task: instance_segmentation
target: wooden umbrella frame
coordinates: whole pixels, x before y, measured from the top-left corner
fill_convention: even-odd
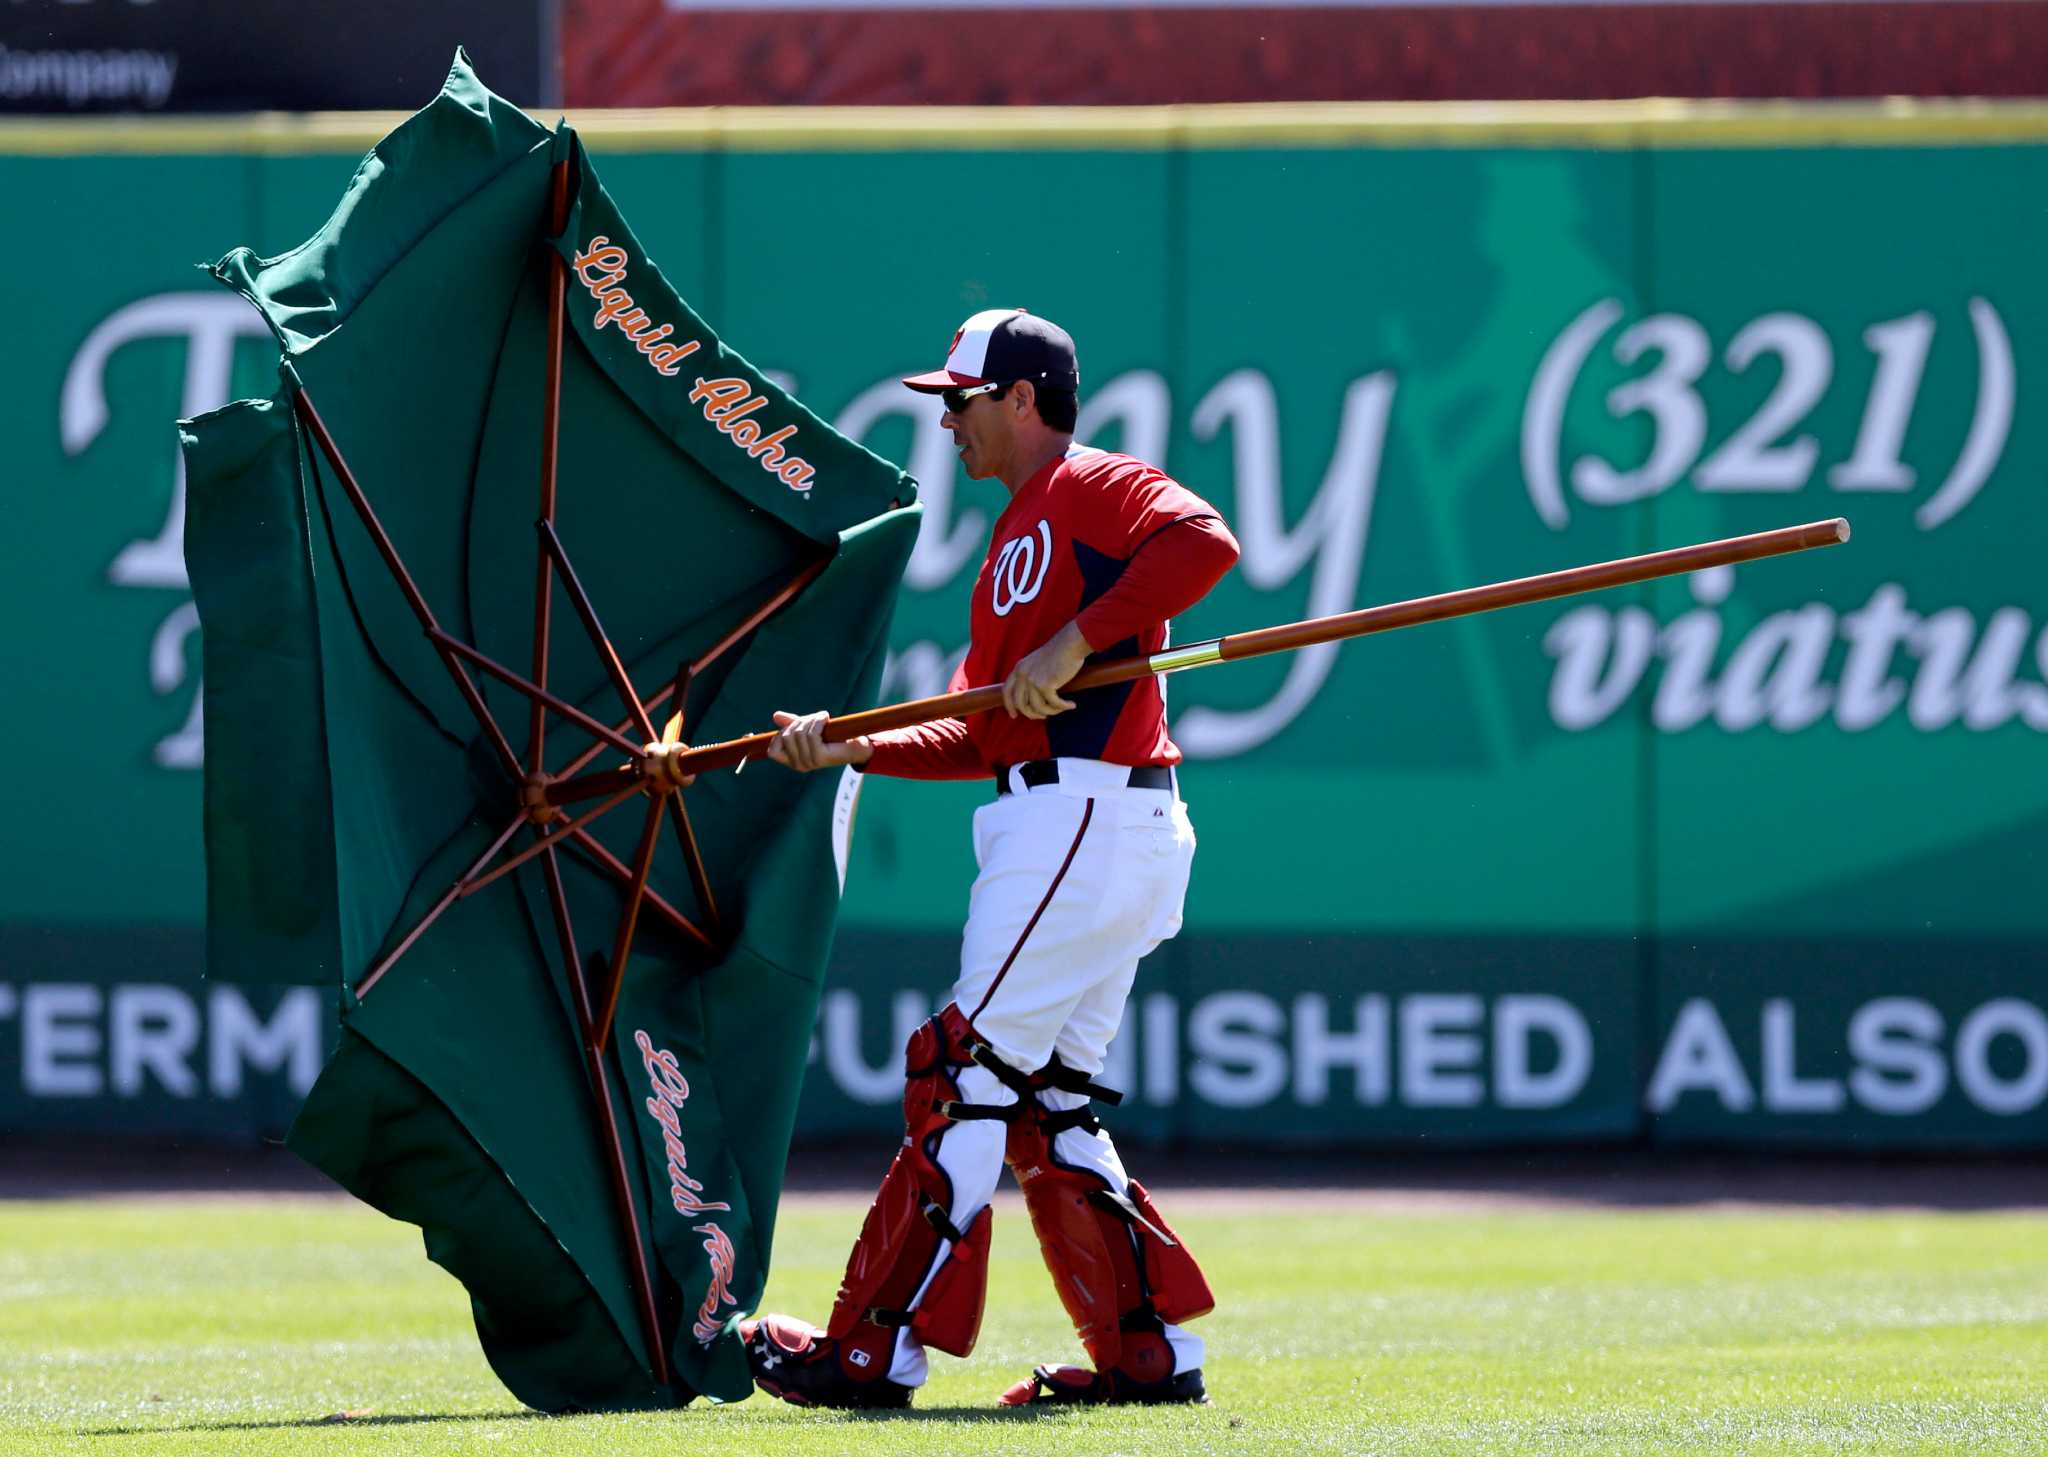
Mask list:
[[[503,769],[518,786],[513,813],[488,848],[351,990],[364,998],[449,907],[537,858],[541,863],[588,1077],[610,1155],[607,1166],[618,1218],[630,1252],[630,1273],[656,1377],[667,1385],[670,1365],[605,1063],[625,969],[644,913],[650,913],[698,946],[716,952],[724,930],[682,792],[697,774],[767,756],[772,731],[691,749],[682,742],[689,688],[697,676],[800,594],[822,573],[830,557],[811,562],[763,600],[718,642],[680,666],[672,682],[642,700],[608,635],[555,527],[567,265],[550,248],[531,676],[523,676],[443,630],[302,383],[293,394],[297,415],[324,456]],[[1849,523],[1837,518],[1243,633],[1087,668],[1064,687],[1071,691],[1131,680],[1844,542]],[[552,604],[558,579],[626,713],[609,725],[548,691]],[[557,852],[573,849],[627,889],[601,990],[594,994],[577,948]],[[832,718],[823,731],[827,742],[1000,708],[1002,685],[985,686]],[[707,931],[648,885],[664,817],[671,820]],[[529,704],[525,755],[518,754],[470,675],[473,668],[519,693]],[[633,861],[623,862],[589,832],[592,824],[638,795],[648,800]],[[594,741],[556,774],[546,769],[545,753],[550,713]],[[570,164],[553,167],[547,217],[551,238],[566,226]],[[623,767],[583,773],[606,750],[626,756]],[[523,825],[532,843],[504,854]],[[565,807],[591,799],[598,804],[572,816]],[[666,707],[670,715],[659,732],[652,716]]]
[[[363,999],[449,907],[536,858],[540,861],[576,1020],[583,1061],[608,1149],[607,1169],[640,1318],[657,1380],[669,1384],[671,1368],[605,1062],[625,969],[644,911],[704,949],[718,951],[724,930],[678,778],[648,766],[680,749],[691,682],[816,580],[831,558],[821,557],[799,570],[707,650],[681,663],[673,680],[645,700],[635,688],[555,527],[567,265],[550,247],[531,677],[521,675],[442,629],[303,383],[294,390],[294,410],[336,478],[505,772],[518,786],[512,815],[488,848],[378,962],[351,987]],[[558,579],[626,713],[609,725],[548,691],[553,600]],[[606,982],[594,992],[579,953],[557,854],[572,848],[628,889],[609,951]],[[573,819],[548,792],[556,779],[573,777],[609,750],[629,760],[628,783]],[[664,817],[671,820],[707,929],[686,916],[648,885]],[[638,794],[648,801],[632,864],[623,862],[589,832],[593,823]],[[471,668],[508,686],[529,701],[525,757],[521,758],[484,700]],[[555,775],[545,765],[550,714],[587,734],[593,742]],[[566,227],[570,166],[565,159],[552,168],[547,215],[550,238]],[[503,854],[524,825],[533,843],[509,855]],[[666,726],[657,733],[652,715],[672,704]]]

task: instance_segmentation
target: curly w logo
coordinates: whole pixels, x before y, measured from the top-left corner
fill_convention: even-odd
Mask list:
[[[1043,586],[1051,556],[1051,534],[1048,520],[1042,519],[1037,525],[1035,537],[1030,533],[1007,541],[1001,549],[991,574],[992,607],[998,617],[1007,616],[1015,606],[1034,600]]]

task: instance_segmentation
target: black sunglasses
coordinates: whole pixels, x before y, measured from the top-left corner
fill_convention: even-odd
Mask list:
[[[958,415],[964,412],[969,402],[977,396],[999,392],[1005,388],[1005,384],[998,382],[988,382],[980,385],[950,388],[940,392],[940,398],[947,413]]]

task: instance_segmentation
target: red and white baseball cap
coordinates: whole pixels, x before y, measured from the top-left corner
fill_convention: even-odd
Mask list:
[[[903,378],[905,386],[928,393],[998,381],[1030,380],[1054,389],[1078,390],[1079,379],[1074,342],[1065,330],[1020,308],[981,310],[967,319],[955,333],[943,368]]]

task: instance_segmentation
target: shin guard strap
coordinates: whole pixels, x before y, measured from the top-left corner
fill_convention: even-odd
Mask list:
[[[1094,1082],[1090,1076],[1066,1065],[1055,1055],[1049,1063],[1034,1076],[1033,1081],[1040,1086],[1071,1093],[1078,1093],[1113,1106],[1120,1105],[1125,1096],[1122,1092]]]
[[[1060,1133],[1077,1127],[1091,1134],[1101,1132],[1102,1124],[1086,1106],[1078,1108],[1043,1113],[1039,1121],[1047,1138],[1055,1137]]]
[[[1088,1201],[1126,1224],[1142,1228],[1167,1247],[1178,1247],[1178,1242],[1167,1229],[1149,1220],[1130,1197],[1105,1188],[1091,1190]]]
[[[985,1121],[1011,1122],[1018,1116],[1021,1104],[998,1105],[969,1103],[957,1100],[942,1100],[934,1104],[936,1112],[942,1117],[952,1122]]]

